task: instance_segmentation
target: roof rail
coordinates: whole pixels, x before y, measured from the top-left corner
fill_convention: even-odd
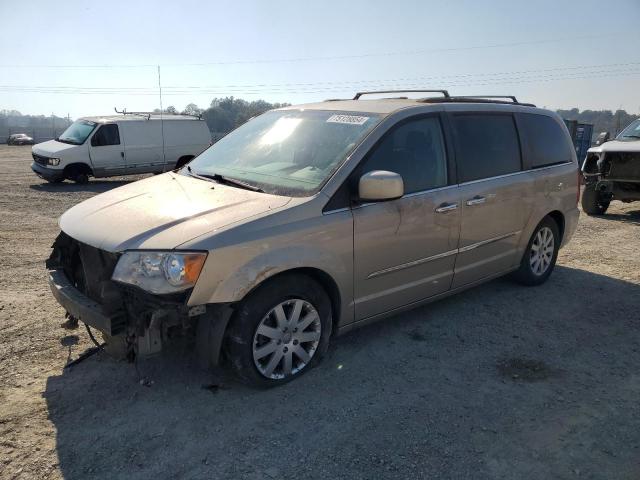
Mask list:
[[[508,99],[512,100],[513,103],[520,103],[515,96],[511,95],[464,95],[462,96],[456,96],[456,98],[468,98],[489,99]]]
[[[437,103],[446,102],[457,103],[455,102],[464,103],[482,103],[505,104],[513,104],[522,106],[535,107],[535,105],[530,103],[522,103],[517,100],[515,96],[484,95],[471,95],[467,96],[453,96],[442,98],[427,98],[418,100],[425,103]]]
[[[379,94],[400,93],[441,93],[444,98],[451,98],[447,90],[423,90],[419,89],[417,90],[394,90],[372,91],[359,92],[354,96],[353,100],[358,100],[363,95]]]
[[[115,112],[119,114],[128,115],[134,115],[145,116],[149,120],[151,115],[160,115],[160,112],[130,112],[126,110],[126,108],[119,112],[115,106],[114,108]],[[178,113],[168,114],[173,115],[193,117],[193,118],[202,119],[202,114],[194,115],[196,114]],[[167,114],[166,112],[162,112],[162,114]]]

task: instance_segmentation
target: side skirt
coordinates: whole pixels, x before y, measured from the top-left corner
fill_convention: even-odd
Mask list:
[[[340,327],[335,331],[336,336],[344,334],[356,329],[398,314],[441,299],[451,296],[468,289],[506,275],[518,269],[518,265],[514,267],[476,281],[436,295],[378,314]]]

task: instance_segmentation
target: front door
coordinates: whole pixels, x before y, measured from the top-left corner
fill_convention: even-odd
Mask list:
[[[119,130],[117,124],[105,124],[100,126],[91,139],[89,151],[91,161],[93,168],[93,172],[96,177],[100,177],[117,175],[121,175],[125,173],[125,150],[120,138]]]
[[[531,178],[522,168],[520,144],[513,116],[509,114],[483,113],[452,114],[451,121],[455,135],[457,170],[460,181],[461,209],[461,228],[459,250],[453,283],[454,288],[472,283],[507,270],[519,263],[517,247],[531,211],[532,193]]]
[[[446,155],[441,124],[438,116],[423,117],[406,120],[391,129],[371,151],[354,173],[355,178],[374,170],[386,170],[400,174],[404,181],[405,195],[397,200],[364,204],[353,208],[354,228],[354,284],[356,321],[395,309],[446,291],[450,288],[456,256],[459,232],[459,195],[457,185],[448,185]]]

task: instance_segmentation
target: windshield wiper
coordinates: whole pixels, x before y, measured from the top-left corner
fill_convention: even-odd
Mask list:
[[[628,138],[626,137],[631,138],[639,138],[640,140],[640,135],[624,135],[621,137]]]
[[[193,171],[190,166],[186,166],[188,171],[193,177],[204,179],[215,182],[234,186],[242,188],[248,190],[256,192],[264,193],[264,190],[258,187],[233,178],[228,177],[218,174],[199,174]]]

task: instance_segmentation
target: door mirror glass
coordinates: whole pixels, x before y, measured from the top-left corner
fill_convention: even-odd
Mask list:
[[[404,183],[402,177],[398,174],[393,172],[381,170],[376,170],[363,174],[359,179],[358,192],[359,200],[368,201],[381,201],[397,199],[403,196],[404,192]]]

